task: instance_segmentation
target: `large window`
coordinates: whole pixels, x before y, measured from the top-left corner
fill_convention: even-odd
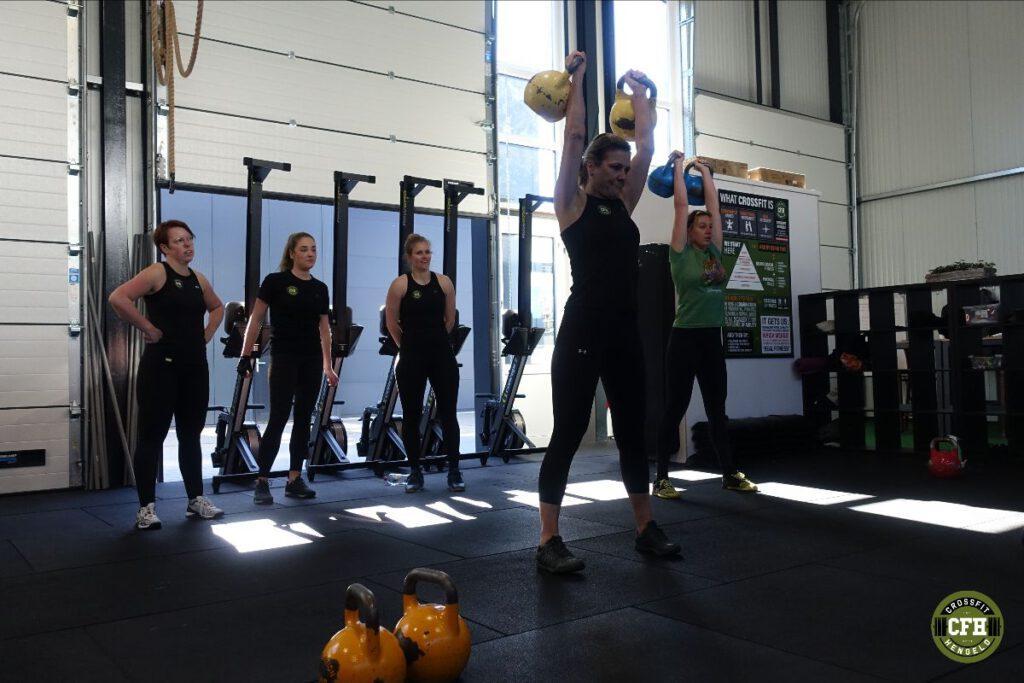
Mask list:
[[[506,0],[497,4],[497,77],[499,196],[502,204],[515,206],[519,198],[528,193],[550,195],[553,191],[557,165],[557,137],[560,127],[546,122],[527,108],[523,101],[523,93],[528,80],[538,72],[561,67],[564,59],[561,2],[521,0]]]
[[[671,150],[684,147],[683,123],[684,107],[683,71],[688,70],[689,60],[682,62],[680,46],[681,38],[686,36],[677,29],[681,24],[679,2],[660,0],[615,0],[614,7],[615,63],[618,77],[630,69],[637,69],[646,73],[658,87],[657,113],[654,160],[655,165],[663,164]],[[692,155],[694,150],[688,147],[685,154]]]
[[[553,194],[559,160],[562,124],[550,124],[531,111],[523,102],[524,89],[530,78],[539,71],[564,68],[563,3],[559,1],[525,0],[504,0],[497,4],[497,77],[498,177],[500,248],[500,303],[502,310],[517,308],[518,278],[518,200],[527,194],[549,196]],[[546,332],[528,365],[528,372],[548,372],[560,305],[557,281],[565,269],[565,258],[550,204],[545,204],[536,213],[533,222],[531,277],[532,325],[545,328]]]

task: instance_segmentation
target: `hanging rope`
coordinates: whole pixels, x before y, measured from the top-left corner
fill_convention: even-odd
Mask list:
[[[159,84],[167,86],[168,122],[168,147],[167,154],[169,185],[170,192],[174,192],[175,170],[175,125],[174,121],[175,97],[174,77],[175,63],[182,78],[188,78],[195,65],[201,33],[204,0],[198,2],[192,48],[187,68],[183,66],[174,6],[172,0],[151,0],[150,8],[152,48]]]

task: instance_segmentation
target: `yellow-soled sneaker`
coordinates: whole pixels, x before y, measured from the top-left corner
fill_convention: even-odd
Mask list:
[[[662,479],[657,479],[654,483],[652,489],[652,495],[667,500],[679,499],[681,496],[680,492],[675,488],[667,478]]]
[[[749,480],[744,473],[738,471],[730,475],[723,475],[723,488],[734,491],[746,493],[757,493],[759,490],[756,484]]]

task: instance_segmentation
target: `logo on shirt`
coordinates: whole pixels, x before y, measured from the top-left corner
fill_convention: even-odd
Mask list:
[[[607,216],[611,215],[611,210],[608,206],[599,204],[597,207],[597,211],[602,215]]]
[[[703,264],[703,270],[702,279],[706,285],[720,284],[725,278],[725,273],[721,263],[714,255],[709,253]]]
[[[182,281],[177,279],[173,280],[175,286],[179,289],[182,289],[184,285]]]
[[[287,293],[292,296],[296,296],[298,293],[298,289],[296,286],[292,285],[286,288]]]
[[[422,296],[422,292],[418,290],[414,290],[411,295],[413,299],[419,300]]]

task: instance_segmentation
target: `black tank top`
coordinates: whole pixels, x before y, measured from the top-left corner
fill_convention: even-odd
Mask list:
[[[448,339],[444,320],[446,301],[446,296],[435,273],[431,272],[429,282],[423,286],[419,284],[407,273],[407,291],[401,301],[399,314],[403,340],[403,347],[409,344],[427,343]]]
[[[201,286],[195,273],[190,268],[188,276],[183,276],[174,271],[167,262],[162,262],[167,277],[164,286],[156,292],[145,296],[147,319],[163,333],[161,339],[151,347],[180,362],[206,362],[205,323],[206,306]]]
[[[640,240],[639,231],[622,201],[618,199],[606,199],[587,195],[584,211],[578,219],[560,233],[570,260],[572,279],[571,293],[566,304],[566,309],[600,309],[610,313],[631,313],[637,310],[638,253]]]

